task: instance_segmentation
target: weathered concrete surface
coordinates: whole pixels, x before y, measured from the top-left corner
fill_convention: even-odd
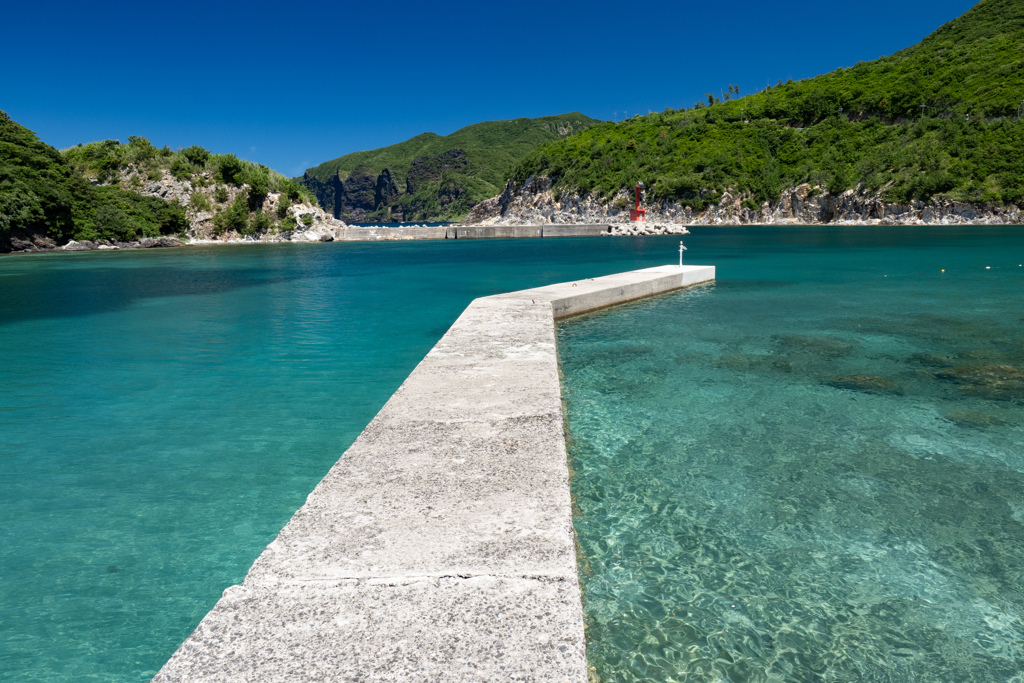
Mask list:
[[[427,226],[415,227],[411,226],[389,227],[379,227],[347,226],[337,231],[336,241],[365,241],[388,240],[435,239],[446,239],[448,227],[443,226]]]
[[[613,227],[609,224],[580,225],[558,224],[549,224],[543,226],[543,237],[568,237],[610,235]]]
[[[537,226],[450,226],[447,233],[448,239],[483,239],[506,238],[542,238],[542,226]]]
[[[611,224],[577,225],[564,225],[546,224],[544,225],[501,225],[479,226],[450,226],[447,230],[447,239],[525,238],[594,236],[611,234]]]
[[[569,485],[555,342],[554,319],[715,278],[713,267],[656,268],[478,299],[469,306],[310,495],[303,506],[255,562],[242,586],[230,588],[154,680],[159,681],[429,680],[434,681],[525,680],[586,682],[584,626],[576,568]]]
[[[558,319],[646,297],[713,280],[715,276],[715,266],[661,266],[653,268],[527,290],[491,297],[497,299],[543,298],[551,301],[553,318]]]

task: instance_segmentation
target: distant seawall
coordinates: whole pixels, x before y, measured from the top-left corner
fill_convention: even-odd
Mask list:
[[[468,226],[460,225],[424,227],[416,226],[385,227],[353,226],[337,229],[335,241],[407,240],[412,239],[480,239],[566,237],[609,235],[612,231],[612,224],[572,225],[550,225],[484,226]]]
[[[714,266],[665,266],[475,299],[322,480],[277,537],[259,556],[241,586],[232,586],[156,676],[154,681],[248,681],[357,680],[490,681],[527,680],[587,683],[583,611],[578,580],[555,329],[557,319],[714,280]]]

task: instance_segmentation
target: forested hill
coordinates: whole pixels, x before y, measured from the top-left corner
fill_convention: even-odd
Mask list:
[[[959,201],[1018,204],[1024,201],[1024,123],[1019,119],[1024,90],[1024,0],[983,0],[964,15],[944,25],[918,44],[886,57],[797,82],[779,83],[746,97],[733,85],[721,100],[713,95],[690,108],[637,117],[618,124],[604,123],[572,137],[545,145],[529,154],[515,169],[514,180],[520,184],[531,175],[554,178],[554,193],[608,197],[640,180],[653,187],[652,200],[678,202],[698,212],[719,202],[726,190],[753,211],[779,200],[782,190],[807,183],[833,195],[854,188],[860,193],[877,193],[888,202],[907,202],[935,197]]]
[[[529,152],[541,145],[587,129],[600,122],[576,112],[557,116],[484,122],[465,127],[447,136],[425,133],[389,147],[349,154],[307,170],[300,182],[315,192],[322,207],[343,220],[425,220],[461,217],[476,203],[500,192],[505,184],[509,170]]]
[[[85,240],[102,238],[120,240],[176,234],[187,228],[186,214],[182,207],[157,198],[141,196],[114,186],[100,187],[93,184],[68,164],[56,149],[41,142],[33,132],[10,119],[5,112],[0,111],[0,252],[10,251],[14,240],[34,241],[40,246],[52,246],[65,243],[71,239]]]
[[[259,235],[296,228],[296,211],[315,212],[315,200],[309,191],[268,168],[229,154],[214,154],[196,145],[178,151],[153,146],[145,137],[130,136],[127,145],[115,140],[93,142],[59,151],[39,140],[35,134],[0,111],[0,252],[51,249],[71,241],[125,243],[147,238]]]

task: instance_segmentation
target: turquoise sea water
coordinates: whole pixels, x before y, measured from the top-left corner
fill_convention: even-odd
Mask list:
[[[718,265],[718,283],[569,320],[558,327],[568,416],[590,663],[603,681],[783,681],[1000,682],[1024,680],[1024,266],[1024,228],[783,228],[779,229],[701,229],[687,241],[691,261]]]
[[[241,581],[252,562],[386,400],[473,298],[520,288],[661,264],[672,259],[674,241],[591,239],[245,246],[0,257],[0,659],[0,679],[14,681],[149,680],[229,586]]]

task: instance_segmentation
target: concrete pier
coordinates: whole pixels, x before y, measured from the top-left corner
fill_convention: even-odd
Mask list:
[[[473,301],[309,496],[306,502],[254,563],[242,585],[231,587],[153,680],[158,681],[493,681],[526,680],[587,683],[584,631],[576,564],[567,462],[555,340],[555,319],[715,279],[714,266],[666,266],[482,298]]]

